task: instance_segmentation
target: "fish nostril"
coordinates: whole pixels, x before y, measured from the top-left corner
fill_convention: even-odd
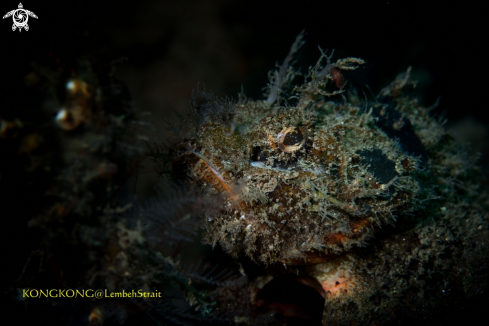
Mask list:
[[[268,158],[267,157],[262,151],[260,147],[254,147],[253,150],[253,152],[251,160],[255,162],[266,162]]]

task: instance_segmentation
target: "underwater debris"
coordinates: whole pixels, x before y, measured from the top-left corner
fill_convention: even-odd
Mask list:
[[[113,76],[113,64],[93,55],[86,57],[39,61],[32,63],[33,72],[26,77],[26,82],[12,86],[31,101],[23,102],[12,96],[0,110],[0,149],[2,153],[0,168],[0,189],[3,212],[15,212],[21,234],[30,234],[26,239],[18,238],[28,250],[26,254],[19,253],[22,266],[6,293],[16,312],[28,310],[30,316],[49,313],[51,322],[63,324],[123,324],[141,312],[162,323],[182,324],[204,320],[211,323],[217,321],[231,323],[234,316],[225,316],[214,309],[217,300],[243,286],[247,278],[220,266],[209,267],[203,263],[191,268],[179,258],[184,245],[195,240],[201,215],[219,210],[217,197],[212,200],[178,183],[166,182],[155,195],[145,200],[137,199],[127,181],[148,154],[144,152],[145,131],[152,126],[135,109],[125,86]],[[86,290],[90,288],[108,291],[140,291],[156,293],[161,295],[147,300],[130,298],[105,299],[41,298],[34,304],[21,296],[22,288]],[[177,305],[168,295],[169,291],[181,297]],[[241,303],[242,315],[246,315],[246,304]],[[164,152],[152,156],[161,161]],[[24,205],[18,205],[19,198],[24,199]]]

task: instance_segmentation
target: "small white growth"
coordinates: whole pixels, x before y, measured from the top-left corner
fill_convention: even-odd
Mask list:
[[[55,118],[57,122],[60,122],[66,119],[68,114],[67,110],[64,108],[62,108],[58,113]]]
[[[66,87],[68,90],[73,91],[75,88],[75,84],[73,80],[72,80],[68,82],[67,81]]]

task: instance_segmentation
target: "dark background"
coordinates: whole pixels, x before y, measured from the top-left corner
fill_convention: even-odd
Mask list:
[[[305,28],[307,45],[300,52],[299,64],[303,72],[319,58],[318,45],[325,49],[336,49],[336,58],[343,56],[361,57],[367,62],[352,82],[361,89],[367,83],[375,93],[410,65],[421,83],[425,105],[431,105],[440,95],[442,99],[437,112],[445,111],[452,121],[471,114],[478,120],[487,120],[482,99],[486,88],[485,77],[488,71],[486,46],[488,25],[483,6],[471,1],[445,3],[441,5],[416,4],[410,1],[362,1],[357,3],[346,1],[263,1],[191,0],[169,1],[140,0],[131,4],[112,1],[65,1],[61,2],[37,1],[24,2],[24,8],[35,12],[40,19],[29,18],[29,32],[11,32],[12,18],[1,20],[0,36],[2,47],[2,81],[23,78],[31,60],[48,53],[51,49],[64,54],[108,51],[115,57],[124,56],[129,60],[119,68],[120,76],[129,86],[138,106],[153,110],[185,109],[190,90],[200,81],[221,94],[236,95],[242,84],[247,95],[258,99],[267,80],[266,72],[273,68],[275,62],[283,60],[296,35]],[[17,1],[4,1],[0,7],[5,13],[18,7]]]
[[[260,99],[267,81],[267,72],[284,59],[295,37],[304,29],[307,43],[300,51],[297,65],[304,74],[308,67],[314,64],[319,56],[318,45],[325,49],[335,49],[335,58],[350,56],[363,58],[367,63],[354,73],[347,75],[350,84],[368,93],[366,85],[376,94],[411,64],[413,78],[418,80],[419,98],[424,105],[431,106],[440,96],[441,102],[434,114],[445,114],[449,122],[448,126],[461,141],[472,143],[473,152],[483,152],[483,159],[489,158],[487,145],[489,116],[484,102],[487,85],[485,78],[488,72],[486,44],[488,26],[485,9],[479,1],[445,2],[439,5],[406,1],[321,1],[189,0],[169,1],[141,0],[132,3],[88,0],[84,1],[24,1],[24,8],[33,11],[40,19],[29,18],[29,32],[11,32],[12,18],[1,20],[0,36],[2,47],[2,91],[8,92],[16,83],[20,83],[30,70],[29,62],[52,53],[65,57],[88,53],[101,53],[115,59],[123,57],[128,59],[118,67],[117,76],[127,84],[139,110],[151,112],[156,129],[152,136],[158,142],[163,134],[160,121],[172,111],[186,112],[191,91],[199,82],[218,94],[237,97],[242,85],[248,97]],[[5,1],[0,8],[4,13],[17,8],[18,3]],[[140,182],[140,191],[146,191],[145,182]]]
[[[304,73],[319,57],[318,45],[325,49],[335,49],[335,58],[350,56],[363,58],[366,62],[350,79],[350,84],[364,90],[369,86],[375,94],[409,66],[413,67],[413,78],[418,80],[420,99],[428,107],[441,97],[440,103],[434,114],[445,114],[456,137],[463,141],[471,141],[473,149],[483,154],[480,164],[485,166],[488,155],[488,108],[487,95],[488,56],[487,52],[488,22],[482,1],[442,2],[438,5],[417,4],[411,1],[340,1],[262,1],[190,0],[168,1],[142,0],[130,4],[112,1],[24,1],[24,8],[34,12],[40,19],[29,18],[30,31],[11,32],[12,21],[10,17],[1,21],[0,28],[1,55],[0,88],[8,104],[23,94],[13,92],[31,70],[30,62],[47,56],[54,51],[62,57],[75,57],[85,53],[109,55],[115,59],[123,57],[128,59],[118,67],[117,76],[127,84],[139,111],[152,111],[155,128],[151,135],[156,143],[164,137],[160,123],[172,110],[187,111],[191,91],[199,82],[219,94],[236,97],[242,85],[247,96],[257,99],[261,97],[267,81],[267,72],[284,59],[292,43],[301,30],[306,29],[306,44],[299,53],[298,65]],[[480,298],[433,316],[426,324],[436,325],[455,321],[469,325],[482,325],[481,315],[489,305],[487,298]],[[143,194],[154,184],[155,176],[149,173],[139,179],[137,191]],[[15,246],[6,255],[6,262],[11,261],[12,276],[20,267],[15,263]],[[0,15],[18,7],[18,1],[2,1]],[[5,219],[16,217],[3,211],[0,215]]]

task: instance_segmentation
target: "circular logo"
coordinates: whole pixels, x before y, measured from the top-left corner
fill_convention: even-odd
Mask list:
[[[24,9],[18,9],[14,12],[13,17],[14,24],[18,27],[24,27],[27,23],[28,19],[28,15]]]

